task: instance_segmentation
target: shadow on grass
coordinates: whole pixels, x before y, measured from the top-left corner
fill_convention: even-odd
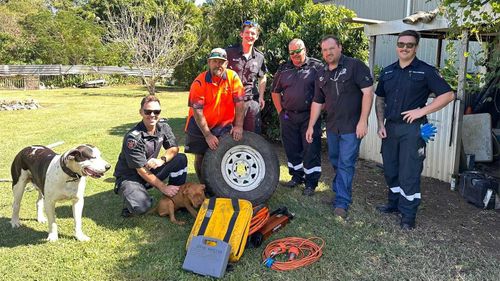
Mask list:
[[[184,139],[184,127],[186,120],[185,118],[169,118],[168,117],[167,122],[170,126],[172,128],[173,132],[177,139],[179,145],[182,143],[179,141]],[[109,135],[122,136],[135,126],[142,120],[138,119],[137,122],[131,123],[127,123],[120,125],[112,127],[108,130]]]
[[[114,271],[117,280],[130,280],[133,275],[138,280],[186,280],[178,277],[182,272],[181,267],[185,254],[185,244],[195,219],[188,212],[183,209],[176,211],[176,218],[187,223],[181,226],[171,223],[167,217],[160,217],[154,214],[150,214],[128,218],[124,218],[120,216],[123,205],[121,197],[112,190],[91,194],[85,198],[85,207],[83,213],[84,218],[91,219],[97,226],[113,230],[116,235],[126,236],[127,249],[135,249],[136,253],[132,255],[124,255]],[[71,216],[71,206],[65,206],[58,210],[58,214]],[[154,199],[155,205],[161,196],[159,191],[150,188],[149,193]],[[85,233],[93,238],[91,232]],[[85,221],[82,230],[86,230]]]
[[[112,230],[118,230],[132,228],[154,229],[156,224],[165,227],[171,227],[174,225],[166,218],[160,218],[159,216],[151,214],[129,218],[124,218],[120,216],[123,204],[121,197],[115,194],[113,190],[109,190],[88,196],[85,196],[85,203],[83,211],[83,222],[82,227],[84,232],[92,238],[93,236],[88,226],[85,225],[85,219],[89,219],[93,221],[98,225]],[[47,223],[42,224],[44,231],[40,231],[25,225],[28,223],[37,223],[35,218],[25,219],[21,218],[21,227],[13,229],[10,224],[10,217],[0,217],[0,247],[13,247],[25,245],[30,245],[46,243],[47,233]],[[60,205],[56,204],[56,223],[60,223],[62,219],[70,219],[67,226],[60,227],[59,235],[59,239],[63,239],[74,240],[73,233],[74,222],[73,221],[73,213],[71,205]],[[176,214],[179,219],[186,221],[194,221],[186,211],[181,211]],[[155,198],[155,205],[161,195],[157,190],[150,190],[149,194]],[[185,226],[184,230],[189,233],[190,226]],[[150,234],[154,236],[155,232]]]
[[[95,97],[93,96],[112,97],[143,97],[146,95],[143,93],[125,93],[119,94],[121,93],[110,92],[106,93],[106,92],[101,93],[89,92],[84,92],[80,94],[84,96],[90,96]]]
[[[109,129],[108,130],[109,135],[120,136],[124,136],[127,131],[128,131],[135,126],[138,122],[134,123],[128,123],[112,127]]]
[[[34,219],[21,219],[21,226],[18,228],[12,228],[10,224],[10,218],[2,217],[0,220],[0,247],[8,247],[10,248],[25,245],[33,245],[37,244],[46,243],[46,239],[48,234],[47,231],[39,231],[26,226],[25,223],[27,221],[37,221]],[[60,237],[65,237],[63,236],[60,235]]]
[[[182,87],[168,86],[156,86],[156,93],[167,92],[171,92],[175,93],[180,92],[184,92],[189,91],[189,88]],[[142,87],[141,90],[148,91],[147,87]]]

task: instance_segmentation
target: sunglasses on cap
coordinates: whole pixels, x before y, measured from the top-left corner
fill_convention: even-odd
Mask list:
[[[255,27],[259,27],[259,24],[256,22],[249,20],[247,20],[243,22],[242,26],[248,26]]]
[[[292,50],[289,51],[289,55],[293,55],[298,54],[301,52],[302,52],[303,48],[298,48],[300,49]]]
[[[227,60],[227,56],[226,52],[222,49],[221,48],[217,48],[213,50],[212,50],[210,54],[209,55],[208,59],[218,59]]]
[[[416,43],[411,42],[407,43],[403,42],[397,42],[397,46],[398,48],[402,48],[407,47],[405,48],[411,49],[415,47],[416,45]]]
[[[161,110],[155,110],[143,109],[144,114],[149,116],[150,115],[152,114],[150,113],[154,113],[155,115],[159,115],[161,112]]]

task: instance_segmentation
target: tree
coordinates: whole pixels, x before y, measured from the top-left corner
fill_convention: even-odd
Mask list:
[[[23,23],[26,38],[31,38],[32,44],[31,55],[28,62],[34,62],[50,64],[92,64],[96,61],[96,57],[104,47],[101,41],[104,32],[103,28],[91,20],[84,19],[75,10],[59,10],[54,13],[47,8],[34,15],[25,19]]]
[[[478,41],[482,41],[480,34],[497,34],[500,29],[500,2],[493,0],[443,0],[444,13],[446,17],[450,22],[449,37],[454,38],[463,36],[463,31],[466,30],[469,36],[475,36]],[[495,79],[500,76],[500,38],[497,36],[491,36],[488,42],[482,42],[486,55],[475,63],[479,66],[485,66],[487,69],[486,73],[475,76],[465,74],[469,82],[465,85],[468,92],[478,92],[483,85],[489,81]],[[458,74],[453,60],[456,56],[453,45],[449,48],[451,51],[451,59],[448,59],[444,72],[452,82],[456,82]]]
[[[31,16],[46,8],[43,4],[43,0],[20,0],[16,1],[8,1],[0,2],[0,62],[7,64],[21,63],[25,62],[25,58],[29,55],[32,44],[29,37],[24,36],[22,22],[26,18]]]
[[[443,0],[442,4],[445,8],[452,27],[453,28],[462,27],[469,28],[472,33],[485,32],[498,32],[500,25],[500,3],[496,0]],[[491,11],[485,13],[482,9],[487,5],[491,7]]]
[[[123,44],[131,53],[131,64],[139,69],[142,77],[145,82],[150,94],[155,94],[156,84],[161,78],[170,74],[176,67],[195,52],[197,44],[196,27],[189,24],[189,15],[182,12],[179,7],[169,2],[163,9],[158,11],[149,17],[143,13],[135,11],[125,6],[120,6],[117,12],[108,12],[109,23],[108,38],[111,42]]]

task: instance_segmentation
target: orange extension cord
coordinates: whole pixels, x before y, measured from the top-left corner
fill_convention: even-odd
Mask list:
[[[263,207],[252,217],[250,225],[249,236],[254,233],[258,230],[266,223],[269,218],[269,210],[267,207]],[[259,206],[257,206],[253,209],[259,208]]]
[[[323,239],[319,237],[304,238],[296,237],[289,237],[287,238],[279,239],[272,242],[267,245],[262,255],[264,264],[274,270],[281,271],[286,271],[309,265],[317,261],[322,255],[322,248],[326,245]],[[281,254],[287,254],[288,261],[277,261],[275,257]],[[314,240],[319,243],[319,245],[312,241]]]

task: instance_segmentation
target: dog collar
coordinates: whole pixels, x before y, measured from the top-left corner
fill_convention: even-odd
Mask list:
[[[60,159],[60,164],[62,169],[64,172],[65,173],[73,179],[71,179],[66,182],[71,182],[79,180],[82,177],[79,174],[74,172],[67,167],[64,161],[64,157],[62,155]]]

